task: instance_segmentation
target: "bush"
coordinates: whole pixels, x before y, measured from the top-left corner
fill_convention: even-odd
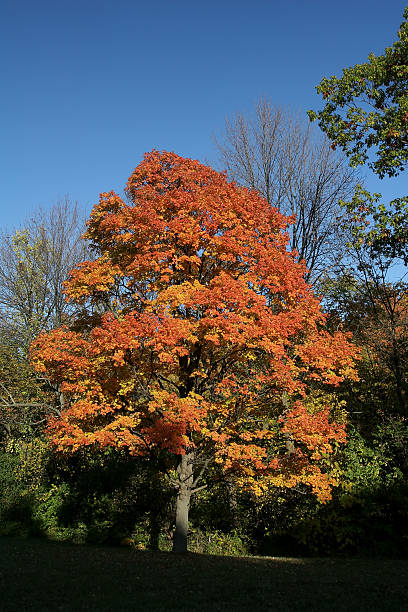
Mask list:
[[[294,538],[305,546],[312,554],[347,554],[401,556],[408,556],[408,488],[406,477],[408,464],[407,460],[408,428],[406,422],[400,419],[392,418],[377,426],[369,440],[365,439],[355,430],[350,430],[349,441],[342,456],[343,478],[340,488],[334,491],[333,500],[325,506],[318,506],[293,527]]]
[[[15,471],[19,464],[19,459],[18,455],[5,452],[0,452],[0,535],[26,535],[37,531],[33,517],[33,513],[34,497],[15,476]]]
[[[189,534],[189,551],[204,554],[231,556],[246,556],[250,554],[248,543],[242,535],[236,531],[228,533],[224,533],[220,531],[211,531],[213,532],[204,531],[198,528],[191,528]]]
[[[296,539],[307,547],[311,553],[328,555],[337,554],[353,554],[375,556],[408,556],[408,485],[398,484],[370,492],[365,495],[355,495],[349,494],[341,495],[325,507],[319,509],[315,515],[303,520],[294,529]]]
[[[292,490],[274,489],[256,503],[253,509],[253,539],[256,551],[262,554],[279,555],[364,555],[408,556],[408,423],[400,418],[390,418],[375,427],[368,438],[364,438],[355,428],[350,428],[348,441],[338,458],[339,468],[342,473],[340,486],[333,490],[333,499],[325,505],[318,503],[307,489]]]

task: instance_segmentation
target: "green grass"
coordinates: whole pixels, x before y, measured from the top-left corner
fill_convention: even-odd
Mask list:
[[[408,562],[401,560],[382,560],[302,558],[225,557],[191,554],[177,556],[170,553],[155,553],[128,549],[70,545],[41,540],[4,537],[0,539],[0,608],[3,612],[92,610],[103,611],[196,610],[249,611],[267,610],[291,612],[295,610],[309,611],[408,611]]]

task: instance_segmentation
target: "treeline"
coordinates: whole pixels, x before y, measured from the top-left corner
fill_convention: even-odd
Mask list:
[[[206,462],[199,489],[190,504],[190,550],[219,553],[407,555],[408,547],[408,454],[407,387],[408,383],[407,202],[403,197],[383,205],[378,194],[368,194],[355,167],[366,161],[380,177],[397,175],[406,165],[406,76],[402,69],[407,53],[405,20],[394,47],[383,55],[345,72],[342,78],[324,79],[318,88],[327,104],[321,112],[310,114],[324,132],[262,99],[250,117],[240,113],[227,120],[224,132],[216,139],[220,168],[226,169],[229,178],[255,192],[293,221],[288,228],[288,246],[294,261],[305,261],[304,277],[320,297],[327,316],[318,329],[323,333],[350,332],[361,354],[355,365],[359,378],[343,376],[338,386],[327,386],[304,370],[302,384],[307,380],[308,412],[316,418],[322,405],[330,408],[331,422],[346,427],[348,442],[335,445],[328,456],[319,456],[320,470],[329,474],[333,485],[330,501],[319,502],[305,479],[289,485],[289,480],[257,490],[242,486],[242,473],[225,470],[221,461]],[[71,400],[62,379],[34,369],[30,362],[30,347],[39,334],[62,327],[88,338],[107,312],[124,316],[124,284],[109,295],[103,285],[95,286],[84,298],[65,300],[64,283],[80,262],[102,259],[95,245],[103,243],[111,254],[113,239],[125,233],[123,225],[115,236],[81,239],[86,222],[77,205],[67,200],[37,214],[17,231],[0,237],[0,534],[37,534],[64,540],[132,544],[141,548],[170,549],[175,517],[174,475],[177,471],[168,447],[153,444],[147,456],[133,455],[125,445],[84,444],[71,452],[55,447],[46,431],[51,419],[59,421]],[[279,387],[281,412],[271,419],[278,424],[296,403],[298,395]],[[278,453],[285,462],[301,444],[286,427]],[[276,312],[285,312],[288,295],[273,303]],[[251,355],[257,374],[265,367],[265,353],[259,362]],[[180,302],[177,317],[188,319],[187,307]],[[171,272],[179,274],[181,257],[193,257],[185,250]],[[194,376],[179,354],[182,373]],[[178,394],[184,400],[188,393],[178,382]],[[378,158],[367,157],[372,146]],[[120,206],[114,201],[109,214]]]

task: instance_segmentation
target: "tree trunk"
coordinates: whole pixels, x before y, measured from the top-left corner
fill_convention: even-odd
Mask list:
[[[231,525],[233,529],[239,529],[239,513],[237,495],[237,490],[231,478],[227,478],[226,483],[226,487],[227,491]]]
[[[405,400],[403,392],[404,385],[403,384],[403,372],[401,367],[399,349],[395,336],[395,331],[393,327],[392,332],[392,343],[393,351],[392,355],[393,371],[395,377],[397,398],[399,414],[404,417],[406,417],[407,413]]]
[[[176,510],[176,522],[173,540],[173,552],[187,552],[188,520],[193,481],[193,473],[194,453],[191,452],[181,456],[177,470],[179,478],[179,486],[177,495]]]
[[[287,432],[284,436],[286,449],[288,454],[290,455],[294,453],[295,451],[295,444],[293,438],[289,432]],[[285,409],[285,413],[289,411],[289,397],[287,391],[285,390],[282,394],[282,402]]]

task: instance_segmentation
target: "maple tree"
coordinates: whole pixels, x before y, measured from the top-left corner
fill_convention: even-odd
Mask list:
[[[169,476],[177,492],[174,550],[183,552],[187,547],[188,511],[192,494],[200,489],[204,470],[214,462],[235,476],[239,485],[258,493],[270,486],[292,487],[302,483],[310,487],[322,501],[328,499],[335,477],[327,466],[335,446],[345,440],[345,424],[331,417],[327,404],[307,402],[309,384],[336,385],[346,377],[356,378],[353,361],[358,352],[345,333],[330,334],[323,329],[325,318],[316,296],[304,279],[305,269],[287,249],[287,219],[255,192],[227,181],[227,176],[197,162],[172,153],[152,151],[136,168],[127,182],[127,202],[113,192],[102,194],[90,217],[86,234],[97,257],[74,268],[66,283],[67,298],[82,307],[82,315],[71,325],[40,334],[32,346],[31,359],[37,371],[46,374],[65,396],[60,416],[49,419],[48,433],[58,450],[71,452],[88,445],[119,447],[138,457],[161,448],[169,456]]]

